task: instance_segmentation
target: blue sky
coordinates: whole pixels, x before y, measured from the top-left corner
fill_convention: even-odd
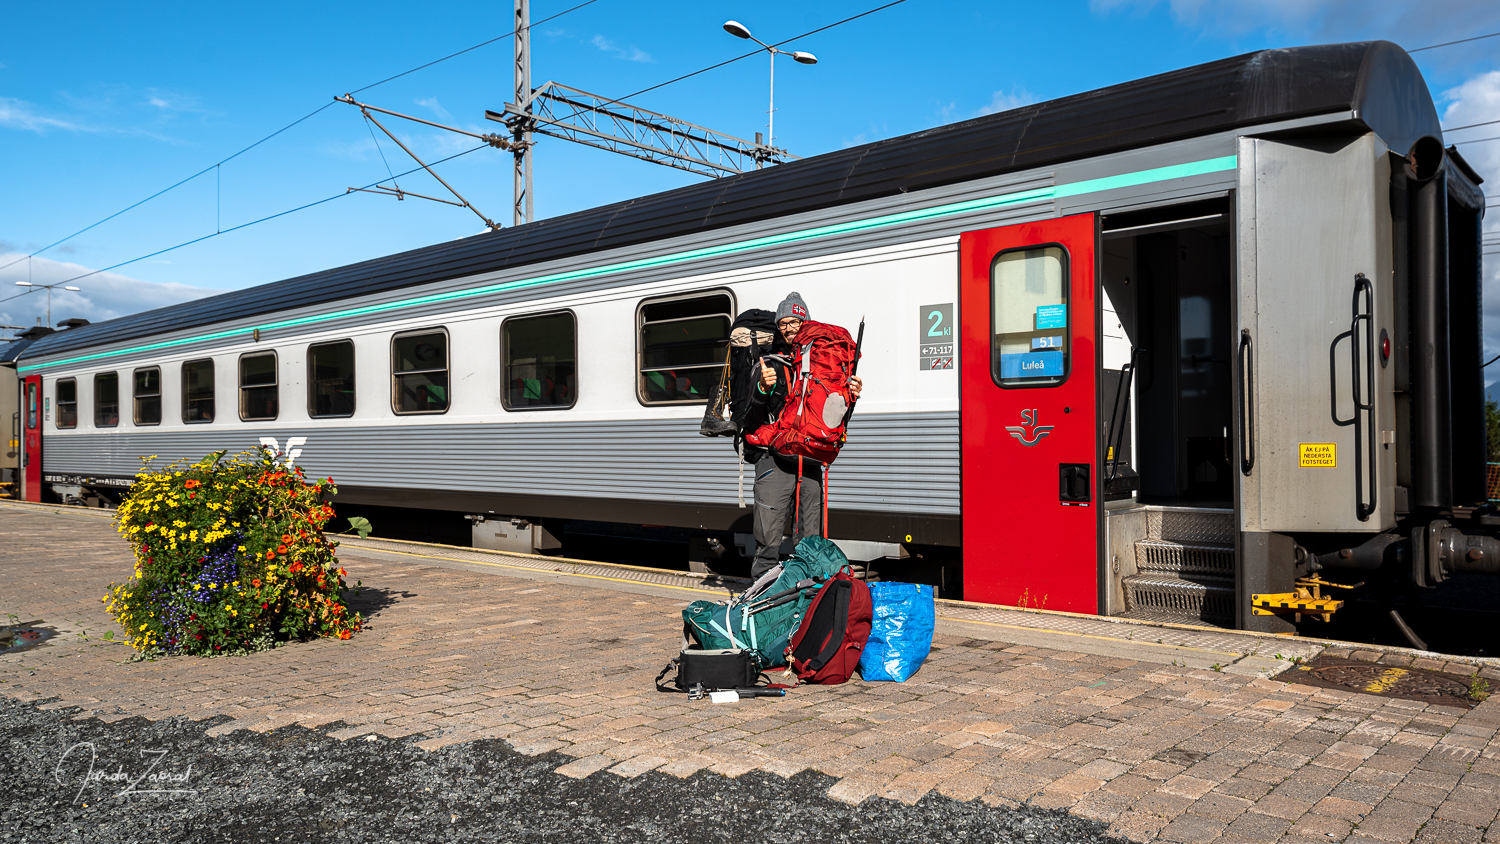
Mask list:
[[[199,171],[343,94],[511,30],[508,2],[420,4],[10,4],[0,52],[0,265],[28,254]],[[807,156],[1262,48],[1384,38],[1412,48],[1500,31],[1500,3],[1447,0],[1396,3],[1385,0],[1078,0],[1046,3],[911,1],[785,46],[818,54],[817,66],[777,66],[777,144]],[[327,197],[414,166],[388,139],[376,146],[357,109],[335,103],[301,124],[165,195],[0,273],[0,297],[18,280],[59,281]],[[75,282],[81,293],[56,292],[51,317],[102,319],[220,290],[241,288],[477,233],[483,226],[470,211],[426,202],[356,194]],[[880,0],[790,4],[601,0],[535,28],[533,82],[551,79],[608,96],[621,96],[744,53],[748,44],[721,31],[724,19],[739,19],[764,40],[778,41],[880,5]],[[359,93],[365,102],[482,132],[498,130],[482,116],[511,98],[509,39]],[[548,217],[699,181],[700,177],[544,137],[536,150],[536,215]],[[632,102],[744,138],[765,127],[767,60],[762,55],[644,95]],[[1500,119],[1500,38],[1415,54],[1450,126]],[[487,148],[443,165],[439,171],[487,217],[510,223],[510,156]],[[460,152],[472,145],[467,138],[396,121],[386,124],[429,160]],[[0,303],[0,323],[33,324],[46,297],[33,294]],[[1500,180],[1500,141],[1459,146],[1483,174]],[[1500,276],[1491,270],[1490,336],[1500,352]],[[562,11],[582,0],[533,0],[533,21]],[[437,195],[443,190],[430,177],[414,174],[399,181],[408,190]],[[1453,140],[1500,135],[1499,125],[1452,134]]]

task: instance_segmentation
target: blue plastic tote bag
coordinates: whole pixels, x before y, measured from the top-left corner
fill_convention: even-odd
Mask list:
[[[917,672],[930,651],[935,623],[935,612],[933,586],[892,582],[868,583],[874,607],[874,618],[869,639],[859,664],[860,675],[864,680],[903,682]]]

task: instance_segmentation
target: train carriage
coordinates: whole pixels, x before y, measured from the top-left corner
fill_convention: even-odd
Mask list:
[[[1422,587],[1457,572],[1500,568],[1484,487],[1478,176],[1444,143],[1432,97],[1409,55],[1388,41],[1262,51],[750,173],[40,337],[18,354],[22,401],[41,400],[25,428],[26,498],[112,496],[152,454],[161,462],[275,440],[312,474],[337,479],[340,502],[471,513],[479,524],[544,524],[567,519],[670,526],[742,542],[750,531],[750,480],[727,441],[697,434],[735,313],[801,291],[815,319],[852,327],[865,320],[864,395],[829,480],[830,535],[874,555],[942,562],[932,579],[968,600],[1286,631],[1288,613],[1259,614],[1256,595],[1293,592],[1295,581],[1324,569],[1399,569]],[[545,530],[526,533],[526,549],[545,546]]]

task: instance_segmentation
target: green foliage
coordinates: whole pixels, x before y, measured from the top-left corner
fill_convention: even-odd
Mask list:
[[[142,470],[116,515],[117,527],[135,549],[134,578],[123,584],[113,584],[104,602],[126,633],[124,639],[142,655],[245,653],[270,648],[289,639],[331,636],[347,639],[362,626],[362,618],[344,605],[345,573],[335,560],[335,544],[326,539],[321,529],[333,513],[322,497],[335,491],[330,480],[306,483],[300,469],[288,469],[262,449],[227,459],[221,451],[192,464],[174,463],[159,471]]]
[[[356,532],[362,540],[366,538],[373,530],[370,522],[366,518],[358,516],[352,516],[347,519],[350,526],[349,530],[342,533]]]

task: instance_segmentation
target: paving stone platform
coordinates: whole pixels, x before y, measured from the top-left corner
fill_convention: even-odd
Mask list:
[[[811,768],[839,778],[830,796],[853,803],[875,794],[912,803],[931,792],[1001,807],[1025,802],[1107,821],[1115,834],[1138,842],[1500,842],[1500,695],[1470,710],[1276,682],[1265,677],[1292,655],[1328,654],[1469,672],[1500,681],[1500,671],[1486,664],[1447,665],[1407,651],[1333,648],[1314,642],[943,603],[933,655],[908,683],[800,688],[784,699],[713,705],[655,691],[651,680],[673,653],[684,603],[736,585],[683,575],[376,541],[350,542],[341,551],[345,568],[367,588],[359,603],[372,619],[352,640],[298,644],[247,657],[127,663],[128,649],[100,637],[113,627],[99,600],[110,582],[130,575],[129,550],[99,512],[0,504],[0,613],[53,626],[64,634],[36,649],[0,657],[0,694],[106,719],[232,716],[215,733],[344,722],[338,736],[414,736],[424,748],[498,736],[529,755],[555,750],[573,759],[561,774],[634,776],[653,770],[684,777],[706,768],[734,777],[755,769],[786,776]]]

